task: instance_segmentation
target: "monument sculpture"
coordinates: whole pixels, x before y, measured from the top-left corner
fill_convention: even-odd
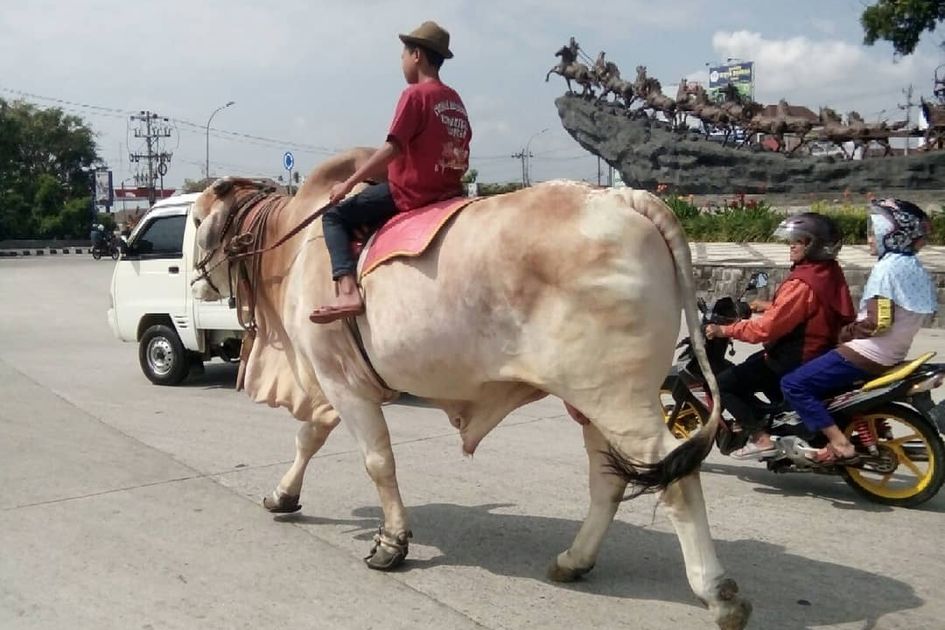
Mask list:
[[[936,101],[926,101],[924,96],[921,100],[922,111],[928,125],[924,136],[925,146],[928,150],[940,150],[945,148],[945,63],[936,69],[934,77],[933,92]]]
[[[625,182],[635,186],[651,188],[667,183],[680,192],[709,193],[821,192],[834,189],[867,192],[942,188],[945,174],[945,118],[945,63],[936,71],[932,102],[922,98],[923,111],[929,124],[926,132],[906,128],[906,122],[867,122],[854,110],[841,117],[833,108],[821,106],[818,114],[780,99],[777,104],[764,106],[729,85],[712,94],[695,82],[681,79],[673,97],[665,93],[659,79],[648,75],[646,65],[638,65],[633,82],[623,79],[618,64],[601,51],[594,60],[587,56],[573,37],[556,54],[561,61],[546,74],[546,82],[554,72],[565,78],[569,92],[555,101],[564,127],[580,144],[619,170]],[[895,156],[889,139],[925,136],[924,148]],[[572,80],[583,87],[579,94],[572,89]],[[812,147],[826,155],[814,155]]]
[[[746,146],[760,135],[769,138],[778,151],[789,153],[801,152],[811,140],[836,144],[847,158],[852,159],[855,154],[865,155],[868,147],[875,145],[882,149],[884,157],[892,152],[889,139],[907,125],[904,121],[889,124],[885,122],[868,123],[856,112],[847,113],[846,121],[832,113],[830,108],[821,108],[821,118],[811,119],[793,114],[791,105],[783,98],[772,108],[768,108],[739,93],[732,83],[720,89],[718,99],[712,98],[702,86],[683,79],[679,83],[675,99],[665,94],[659,80],[648,75],[645,65],[636,66],[636,79],[631,83],[623,79],[616,63],[606,59],[606,53],[602,51],[594,62],[584,54],[574,37],[555,54],[562,60],[547,73],[546,82],[554,72],[566,78],[569,93],[573,94],[571,80],[582,86],[581,96],[588,99],[595,98],[595,88],[601,91],[596,97],[597,104],[609,104],[623,110],[631,119],[646,115],[653,120],[665,120],[673,130],[691,127],[690,116],[700,122],[705,133],[716,132],[723,136],[723,145],[732,137],[741,137],[740,147]],[[939,148],[945,146],[945,79],[937,70],[935,88],[936,102],[922,100],[923,110],[930,124],[926,137],[927,146]],[[792,142],[785,142],[786,137],[792,138]],[[580,62],[583,57],[589,64]]]

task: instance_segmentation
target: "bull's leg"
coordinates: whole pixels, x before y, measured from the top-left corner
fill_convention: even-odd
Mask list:
[[[738,587],[734,581],[725,577],[723,569],[716,556],[708,525],[704,499],[698,473],[694,473],[670,485],[663,494],[662,499],[677,533],[682,550],[689,582],[694,592],[714,613],[719,627],[725,630],[740,630],[746,626],[751,610],[751,603],[738,597]]]
[[[402,563],[408,552],[408,539],[412,536],[396,477],[395,462],[387,425],[379,405],[367,401],[349,400],[337,407],[344,422],[356,439],[362,452],[366,469],[377,488],[384,516],[384,522],[374,540],[374,546],[365,560],[370,568],[381,570],[390,570]]]
[[[589,480],[590,502],[588,513],[577,535],[569,549],[559,554],[548,573],[550,580],[561,582],[571,582],[593,569],[603,538],[615,515],[626,485],[618,476],[606,472],[608,444],[597,428],[592,424],[583,424],[583,431],[589,466]]]
[[[624,488],[614,477],[611,467],[612,461],[604,454],[611,446],[629,462],[653,462],[661,460],[680,444],[665,427],[656,398],[649,404],[635,404],[634,399],[649,398],[640,391],[636,395],[610,403],[621,413],[607,413],[595,409],[592,401],[585,405],[577,394],[568,399],[587,412],[594,429],[585,429],[585,441],[592,463],[592,470],[600,471],[596,480],[592,471],[591,482],[592,502],[590,512],[571,548],[559,556],[552,572],[553,579],[572,578],[587,572],[593,565],[602,538],[615,513]],[[698,474],[693,473],[669,485],[663,495],[663,500],[680,542],[689,582],[696,596],[709,606],[722,630],[739,630],[745,626],[751,611],[751,605],[738,597],[736,583],[725,577],[723,568],[717,558],[710,534],[703,496]],[[627,418],[632,418],[633,431],[627,431]]]
[[[333,428],[338,425],[339,419],[335,415],[330,422],[322,422],[318,420],[307,421],[303,422],[296,436],[296,457],[291,467],[282,478],[271,496],[263,499],[264,507],[274,513],[288,513],[298,511],[301,507],[299,500],[305,471],[310,460],[324,444]]]

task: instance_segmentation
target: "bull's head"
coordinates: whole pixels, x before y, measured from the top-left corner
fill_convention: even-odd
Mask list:
[[[201,194],[194,203],[191,216],[196,228],[197,260],[196,266],[197,274],[191,285],[195,298],[203,300],[214,300],[230,296],[227,257],[227,247],[238,230],[238,214],[264,194],[273,191],[270,182],[242,178],[226,177],[216,181]]]

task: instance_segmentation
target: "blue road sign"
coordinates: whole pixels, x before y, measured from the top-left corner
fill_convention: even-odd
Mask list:
[[[291,171],[293,168],[295,163],[293,153],[286,151],[283,157],[283,163],[285,170]]]

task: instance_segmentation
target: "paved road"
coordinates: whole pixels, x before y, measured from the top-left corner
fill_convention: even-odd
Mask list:
[[[596,569],[583,581],[566,587],[547,583],[543,572],[555,554],[568,546],[586,511],[585,462],[579,428],[564,416],[559,402],[546,400],[518,411],[485,440],[474,459],[462,458],[458,438],[441,413],[421,406],[393,405],[388,407],[402,487],[416,534],[406,569],[389,576],[368,571],[361,562],[379,518],[376,496],[348,434],[338,430],[311,466],[300,516],[275,519],[258,505],[293,458],[295,423],[284,411],[257,406],[231,388],[236,375],[232,366],[210,365],[204,375],[179,388],[152,387],[138,370],[135,346],[117,343],[104,322],[111,262],[77,258],[0,260],[0,599],[0,629],[329,628],[706,628],[711,620],[688,590],[676,537],[651,496],[624,505],[612,527]],[[941,628],[945,612],[942,584],[945,495],[916,511],[895,510],[862,502],[840,480],[810,476],[781,476],[713,454],[704,468],[703,483],[720,558],[755,605],[754,628]],[[929,330],[917,345],[945,351],[945,335]]]

